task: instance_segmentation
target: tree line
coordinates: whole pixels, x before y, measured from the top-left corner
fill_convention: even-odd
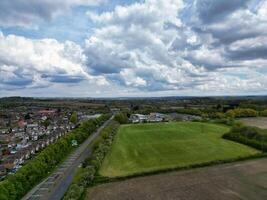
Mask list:
[[[225,112],[220,109],[206,109],[192,108],[188,108],[168,109],[164,109],[156,108],[154,109],[147,109],[135,111],[132,113],[135,113],[148,114],[152,112],[171,113],[175,112],[177,113],[193,115],[200,116],[205,119],[206,118],[214,119],[233,118],[252,117],[262,116],[266,116],[267,118],[267,108],[266,110],[258,111],[254,109],[250,108],[238,108],[230,109],[226,111]]]

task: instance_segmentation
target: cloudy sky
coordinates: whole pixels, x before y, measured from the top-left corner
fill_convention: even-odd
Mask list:
[[[267,94],[267,0],[136,0],[28,0],[0,0],[0,96],[4,96],[69,97],[104,97],[127,96],[212,95],[236,95]]]

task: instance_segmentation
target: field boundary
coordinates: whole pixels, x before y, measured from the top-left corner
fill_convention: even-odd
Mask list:
[[[232,163],[240,161],[250,160],[262,158],[266,158],[267,157],[267,153],[262,152],[253,155],[235,158],[231,159],[219,160],[207,162],[180,167],[175,167],[145,172],[132,174],[127,176],[117,177],[112,177],[112,178],[100,176],[98,173],[94,180],[89,187],[91,187],[107,183],[122,181],[138,177],[142,177],[164,173],[168,173],[170,172],[186,170],[205,167],[212,166],[229,163]]]

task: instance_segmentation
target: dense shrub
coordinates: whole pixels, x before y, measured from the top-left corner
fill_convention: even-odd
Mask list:
[[[232,118],[250,117],[256,117],[257,115],[257,111],[253,109],[247,108],[236,108],[238,109],[233,109],[229,110],[226,112],[226,116]]]
[[[114,120],[120,123],[120,124],[124,124],[128,123],[128,120],[127,113],[121,112],[119,113],[118,113],[115,115]]]
[[[267,134],[266,130],[264,130],[254,127],[250,127],[242,125],[236,125],[232,127],[231,131],[223,135],[223,138],[235,141],[255,148],[261,150],[265,152],[267,152]]]
[[[118,122],[114,121],[112,121],[109,125],[102,130],[98,139],[93,143],[92,148],[93,152],[91,156],[83,162],[82,167],[75,176],[74,180],[72,184],[69,188],[64,197],[63,200],[78,200],[82,198],[85,193],[86,188],[92,183],[95,176],[96,172],[99,168],[100,167],[105,156],[109,150],[115,135],[119,126]]]
[[[83,186],[81,186],[77,184],[72,184],[69,189],[65,197],[63,198],[66,199],[71,200],[80,199],[78,198],[76,197],[81,197],[83,194],[84,190]]]
[[[204,113],[200,112],[202,111],[198,109],[185,108],[183,109],[176,109],[175,112],[183,114],[187,114],[200,116]]]
[[[98,125],[100,125],[110,117],[110,115],[103,115],[97,119],[88,121],[84,123],[79,127],[58,140],[58,141],[51,145],[46,148],[14,174],[8,177],[4,181],[0,182],[0,200],[6,200],[21,199],[32,187],[38,183],[44,178],[75,148],[70,145],[72,140],[74,139],[81,143],[91,134],[96,130]]]
[[[261,115],[259,116],[267,117],[267,109],[265,110],[264,110],[259,113]]]
[[[223,118],[221,119],[214,119],[213,123],[214,122],[215,123],[224,124],[230,126],[232,126],[236,123],[234,119],[232,118]]]

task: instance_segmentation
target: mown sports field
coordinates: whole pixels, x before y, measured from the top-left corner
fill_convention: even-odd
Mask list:
[[[191,165],[204,163],[219,160],[223,160],[234,159],[240,157],[245,157],[259,153],[259,151],[238,143],[222,139],[221,136],[229,130],[227,126],[208,123],[190,122],[172,122],[168,123],[140,124],[121,125],[112,146],[111,151],[107,154],[99,171],[99,175],[107,177],[119,177],[148,172],[171,168],[184,167]]]

